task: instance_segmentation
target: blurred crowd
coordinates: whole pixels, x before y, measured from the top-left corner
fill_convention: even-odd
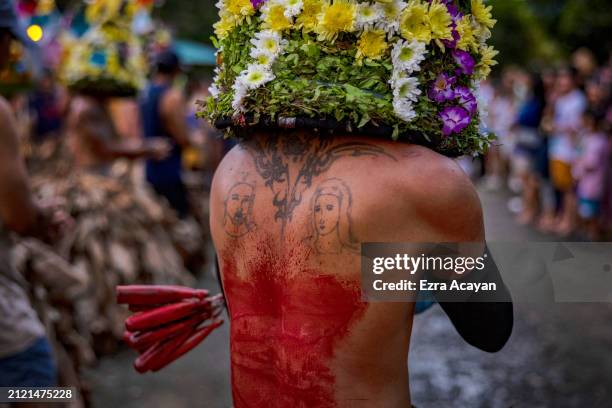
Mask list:
[[[33,88],[0,96],[0,108],[11,117],[0,136],[12,142],[0,144],[0,156],[15,155],[6,149],[16,143],[25,159],[28,176],[19,171],[0,180],[1,194],[18,184],[23,194],[2,195],[0,205],[0,295],[0,330],[14,335],[0,338],[0,385],[14,384],[75,386],[80,398],[72,407],[89,406],[89,388],[81,376],[82,369],[95,363],[99,357],[116,353],[123,333],[127,310],[115,303],[115,285],[141,283],[192,285],[209,263],[208,193],[214,170],[232,143],[219,137],[216,131],[195,116],[196,101],[206,98],[210,72],[186,69],[171,49],[156,55],[147,85],[136,97],[121,97],[68,92],[51,71],[45,73]],[[58,227],[54,239],[13,226],[25,223],[24,202],[31,202],[34,215]],[[5,174],[13,167],[5,165],[0,173]],[[27,314],[15,309],[14,304],[20,304]],[[21,157],[10,157],[16,163],[21,163]],[[31,375],[32,369],[43,375]]]
[[[534,73],[518,68],[507,68],[495,79],[483,84],[480,90],[481,106],[485,112],[487,129],[497,135],[497,140],[482,162],[482,182],[485,188],[491,190],[509,189],[515,196],[508,201],[509,209],[516,213],[517,222],[531,225],[541,231],[568,239],[602,240],[612,225],[612,144],[610,140],[612,129],[612,56],[601,65],[590,50],[582,48],[574,52],[567,63],[549,67]]]

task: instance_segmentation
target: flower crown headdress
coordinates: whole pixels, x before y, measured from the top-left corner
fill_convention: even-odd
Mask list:
[[[142,88],[147,71],[146,66],[146,59],[139,40],[131,30],[130,24],[135,9],[134,0],[95,0],[87,4],[85,14],[90,27],[80,38],[65,37],[63,43],[66,52],[60,77],[72,91],[83,92],[95,95],[118,96],[133,96]]]
[[[497,52],[486,43],[496,22],[491,16],[491,7],[479,0],[375,0],[369,1],[337,0],[218,0],[220,20],[215,24],[218,65],[210,97],[201,107],[200,116],[208,118],[219,128],[227,128],[229,132],[241,128],[266,127],[306,127],[381,135],[425,145],[447,155],[471,154],[485,151],[492,137],[481,133],[476,90],[478,82],[489,75]]]

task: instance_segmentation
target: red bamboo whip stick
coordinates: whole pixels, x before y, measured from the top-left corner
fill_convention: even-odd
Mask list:
[[[165,341],[159,342],[148,349],[134,362],[134,368],[140,373],[144,373],[151,370],[152,366],[157,358],[158,360],[160,355],[166,355],[173,352],[176,349],[190,337],[193,332],[193,329],[180,335],[174,337]]]
[[[132,332],[152,330],[152,329],[184,318],[210,307],[210,302],[203,300],[188,300],[182,302],[163,306],[149,311],[138,313],[129,317],[126,321],[125,325],[127,330]]]
[[[174,336],[198,326],[207,318],[206,314],[198,314],[181,321],[164,326],[163,326],[156,330],[144,332],[132,333],[125,339],[127,344],[132,348],[139,350],[146,348],[155,343]]]
[[[144,305],[152,305],[174,303],[186,299],[192,298],[203,299],[210,293],[204,289],[195,289],[170,285],[129,285],[127,286],[117,286],[117,304]]]
[[[155,355],[159,355],[159,359],[153,357],[150,365],[151,371],[156,372],[160,370],[176,360],[193,349],[210,335],[210,333],[223,324],[223,320],[218,320],[209,325],[198,329],[185,340],[180,343],[178,348],[165,355],[159,352]]]

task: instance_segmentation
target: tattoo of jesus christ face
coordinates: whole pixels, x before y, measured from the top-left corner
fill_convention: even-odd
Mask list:
[[[256,226],[253,220],[253,206],[255,195],[255,189],[253,185],[243,181],[235,184],[229,191],[224,204],[225,208],[224,221],[225,232],[229,235],[235,237],[239,237],[254,230]]]

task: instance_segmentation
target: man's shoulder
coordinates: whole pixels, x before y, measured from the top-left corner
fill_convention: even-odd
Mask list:
[[[71,101],[70,106],[70,110],[71,114],[77,117],[93,115],[99,114],[100,110],[99,104],[95,102],[92,98],[78,95],[74,97]]]
[[[460,241],[479,240],[482,233],[482,210],[478,195],[472,182],[456,161],[421,146],[411,145],[390,147],[386,150],[397,159],[393,162],[381,162],[369,169],[363,169],[363,177],[368,179],[368,194],[363,196],[365,201],[360,212],[362,222],[368,224],[381,221],[385,222],[387,228],[396,228],[400,231],[402,227],[412,229],[424,239],[428,237],[439,240]]]
[[[456,161],[433,151],[425,147],[416,145],[387,146],[386,151],[396,160],[377,163],[373,164],[375,176],[379,181],[379,188],[390,190],[400,195],[419,198],[429,202],[440,201],[444,202],[450,199],[464,197],[474,190],[472,182]]]
[[[184,101],[183,95],[179,89],[173,87],[169,87],[163,94],[161,98],[161,107],[162,111],[172,111],[176,109],[176,107],[181,105]]]

